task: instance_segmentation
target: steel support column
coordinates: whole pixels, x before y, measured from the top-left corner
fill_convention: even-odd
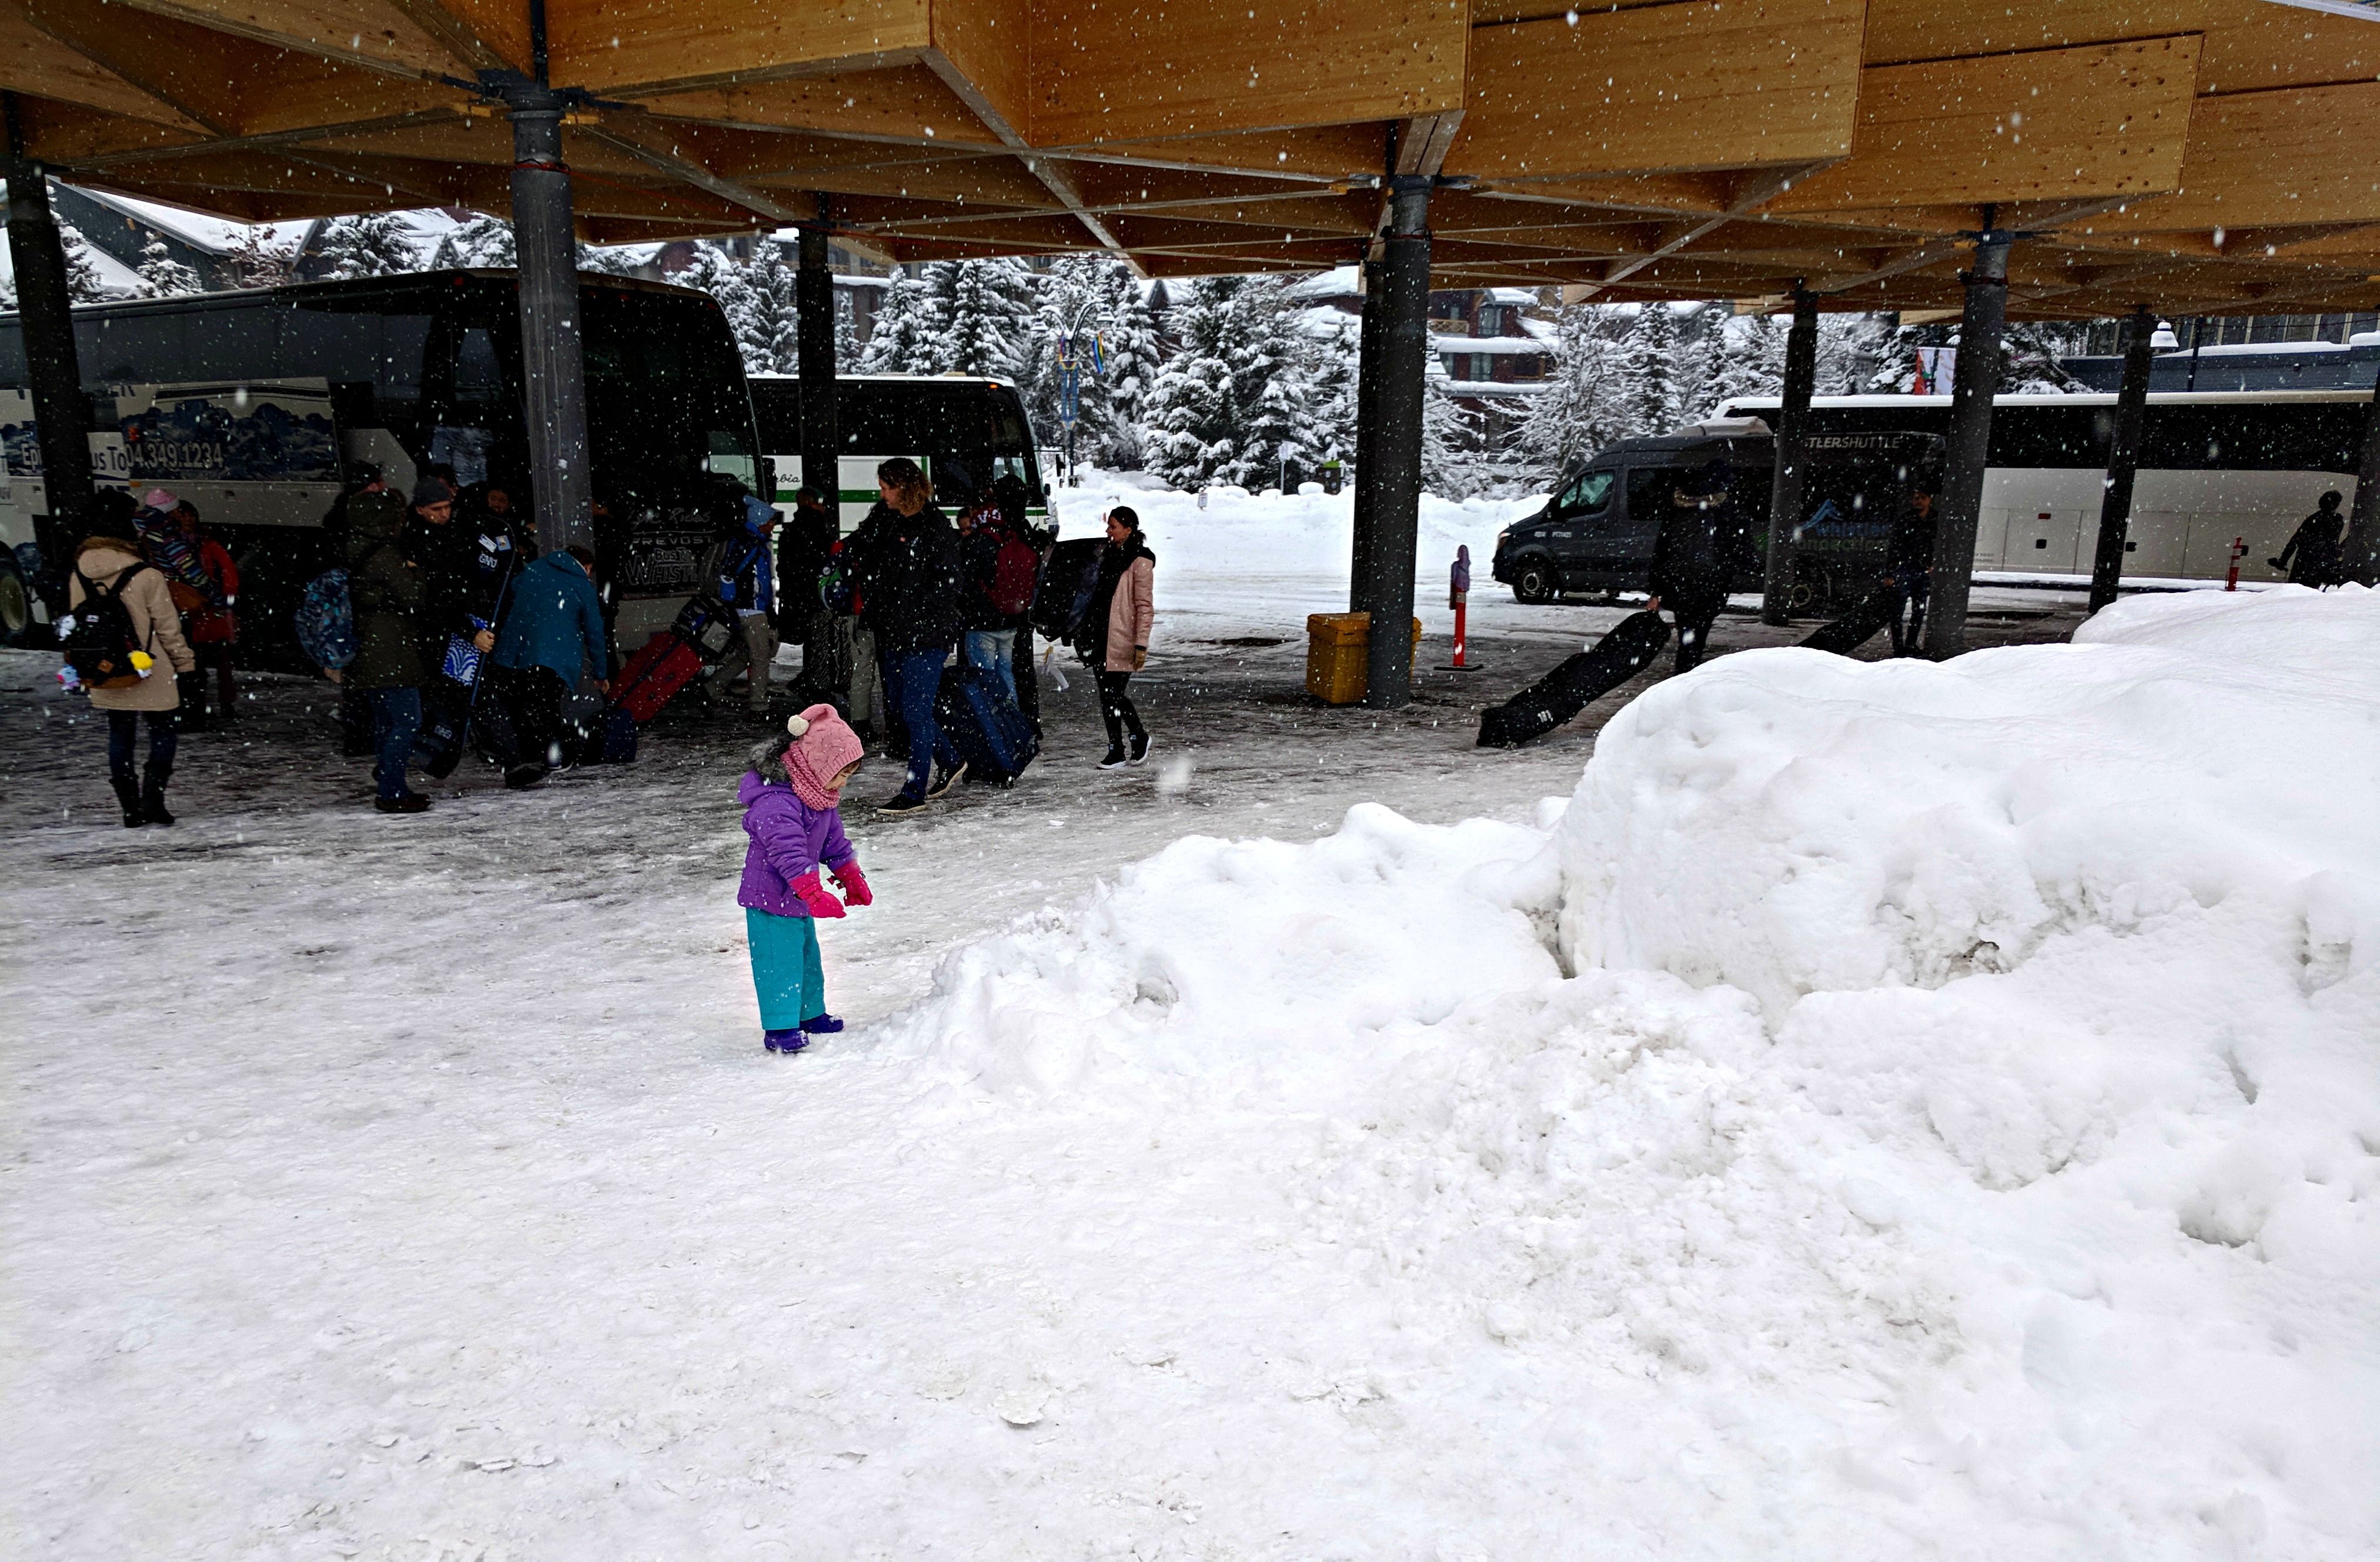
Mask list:
[[[1411,701],[1412,629],[1418,531],[1430,250],[1427,219],[1430,180],[1416,177],[1393,187],[1385,257],[1379,268],[1381,363],[1377,397],[1378,410],[1367,575],[1369,624],[1366,703],[1374,708],[1399,708]]]
[[[2117,601],[2126,548],[2138,461],[2143,440],[2147,395],[2152,376],[2156,315],[2144,305],[2137,307],[2128,323],[2125,360],[2111,435],[2088,608],[2094,614]]]
[[[1371,567],[1375,521],[1374,482],[1378,474],[1378,450],[1380,364],[1383,344],[1379,301],[1382,266],[1366,259],[1362,265],[1366,284],[1360,317],[1354,464],[1353,549],[1349,612],[1370,612]]]
[[[1805,473],[1805,445],[1815,372],[1817,336],[1817,299],[1797,281],[1793,293],[1792,322],[1786,345],[1781,403],[1774,436],[1774,472],[1765,563],[1762,618],[1765,623],[1779,627],[1789,623],[1793,577],[1795,535],[1801,526]]]
[[[514,130],[516,160],[511,187],[517,267],[525,406],[539,545],[542,553],[593,543],[592,494],[571,182],[563,160],[560,129],[565,104],[564,98],[539,83],[507,82],[502,93]]]
[[[46,494],[46,513],[33,518],[45,573],[60,570],[71,563],[72,536],[92,488],[89,445],[90,402],[81,386],[67,262],[48,196],[45,169],[21,155],[15,93],[6,99],[9,158],[6,167],[8,202],[7,226],[31,399]]]
[[[799,230],[795,294],[801,434],[801,482],[824,494],[829,515],[840,515],[833,287],[828,254],[828,228],[823,226],[803,226]],[[820,197],[821,224],[826,214],[825,198]]]
[[[1973,267],[1962,276],[1965,297],[1953,383],[1953,400],[1947,443],[1946,469],[1931,578],[1931,600],[1924,649],[1936,661],[1962,653],[1995,396],[2000,376],[2007,296],[2006,274],[2012,234],[1994,227],[1986,208],[1986,230],[1976,236]]]
[[[2343,576],[2369,587],[2380,583],[2380,375],[2376,375],[2374,397],[2365,411],[2356,487],[2341,559]]]

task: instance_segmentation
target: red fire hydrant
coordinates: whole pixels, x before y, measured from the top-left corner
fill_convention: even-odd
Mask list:
[[[2243,537],[2236,537],[2229,550],[2229,561],[2225,590],[2228,592],[2236,592],[2240,574],[2240,566],[2248,550]]]

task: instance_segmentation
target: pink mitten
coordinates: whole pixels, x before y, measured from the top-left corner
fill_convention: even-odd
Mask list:
[[[864,907],[872,904],[872,891],[856,860],[837,869],[830,870],[831,874],[838,887],[842,889],[849,905],[856,907]]]
[[[838,919],[846,916],[844,906],[824,888],[817,873],[813,872],[792,883],[790,889],[814,917],[820,919]]]

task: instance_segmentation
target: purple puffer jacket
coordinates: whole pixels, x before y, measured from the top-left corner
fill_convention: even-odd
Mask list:
[[[746,811],[743,823],[750,838],[737,904],[782,917],[808,917],[811,913],[791,891],[790,883],[826,868],[841,868],[856,859],[836,809],[812,810],[785,785],[767,781],[756,772],[745,774],[737,795]]]

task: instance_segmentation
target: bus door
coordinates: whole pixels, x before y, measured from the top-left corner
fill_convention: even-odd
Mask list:
[[[1675,486],[1688,475],[1685,469],[1672,466],[1629,466],[1624,476],[1622,506],[1615,506],[1609,523],[1595,533],[1597,567],[1623,587],[1643,585],[1648,579],[1664,516],[1670,507]]]

